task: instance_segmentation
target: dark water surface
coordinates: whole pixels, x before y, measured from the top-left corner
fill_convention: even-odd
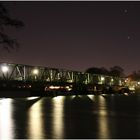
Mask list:
[[[112,95],[103,96],[101,95],[80,95],[78,96],[59,96],[55,97],[29,98],[0,98],[0,139],[29,139],[54,138],[76,138],[74,139],[81,138],[127,138],[140,138],[140,96]]]

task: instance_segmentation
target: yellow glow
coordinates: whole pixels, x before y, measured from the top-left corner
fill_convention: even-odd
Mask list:
[[[38,69],[34,69],[33,72],[34,75],[38,75],[39,71]]]
[[[1,68],[3,73],[9,72],[7,71],[9,70],[8,66],[2,66]]]
[[[105,138],[106,139],[107,138],[108,139],[110,135],[109,123],[107,114],[108,114],[107,110],[106,101],[104,97],[100,96],[98,96],[99,98],[98,97],[100,107],[99,107],[98,111],[99,109],[98,125],[99,123],[98,127],[99,125],[99,139]]]
[[[103,77],[101,77],[101,81],[104,81],[106,79]]]
[[[73,100],[76,96],[77,95],[72,95],[71,97]]]
[[[69,89],[69,86],[66,86],[66,89]]]
[[[29,110],[29,114],[28,112],[29,117],[27,118],[29,118],[28,123],[28,131],[27,131],[29,136],[29,140],[30,138],[33,139],[39,139],[43,138],[43,121],[42,117],[41,104],[41,100],[38,101],[34,104],[32,106]]]
[[[82,95],[78,95],[78,97],[82,98],[84,96]]]
[[[71,89],[73,88],[70,88],[66,90],[70,91],[73,90]]]
[[[112,82],[115,80],[112,78],[111,81]]]
[[[66,80],[70,83],[72,83],[74,81],[72,80]]]
[[[86,95],[92,100],[94,100],[94,95]]]
[[[126,80],[125,78],[125,82],[128,82],[129,81],[128,77]]]
[[[128,93],[124,93],[124,95],[128,96],[129,94]]]
[[[56,102],[60,104],[63,103],[64,97],[65,96],[56,96],[58,97],[54,97],[53,100],[55,102],[56,104]]]
[[[135,90],[135,87],[134,86],[130,86],[129,89],[130,90]]]
[[[14,138],[14,128],[12,114],[12,99],[2,99],[0,102],[0,139],[3,140],[1,139],[5,140],[12,139]]]
[[[72,90],[73,89],[68,86],[64,87],[69,91],[70,91]]]
[[[63,111],[64,105],[64,101],[65,97],[63,96],[56,96],[58,97],[54,97],[53,100],[53,123],[52,127],[53,125],[53,130],[52,130],[54,138],[61,138],[63,137],[64,127],[63,115],[64,115]]]
[[[61,87],[59,86],[49,86],[50,89],[59,89]]]
[[[27,100],[33,100],[41,97],[28,97]]]

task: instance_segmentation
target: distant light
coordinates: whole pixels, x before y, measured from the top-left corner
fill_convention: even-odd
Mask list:
[[[101,81],[104,81],[106,79],[103,77],[101,77]]]
[[[129,11],[126,9],[123,11],[126,13]]]
[[[122,85],[122,81],[120,79],[119,81],[119,85]]]
[[[130,40],[130,36],[128,36],[127,39]]]
[[[39,99],[41,97],[27,97],[27,100],[32,100]]]
[[[31,88],[31,85],[29,85],[29,88]]]
[[[135,86],[130,86],[129,89],[130,90],[132,91],[135,90]]]
[[[111,81],[113,82],[114,80],[112,77]]]
[[[124,80],[126,81],[124,82],[128,82],[128,78]]]
[[[60,89],[60,86],[49,86],[49,89]]]
[[[124,95],[128,96],[129,94],[128,93],[124,93]]]
[[[3,73],[9,72],[7,71],[9,70],[8,66],[2,66],[2,68],[1,68]]]
[[[75,95],[70,96],[72,97],[73,100],[76,96],[77,95]]]
[[[140,82],[137,83],[140,85]]]
[[[67,86],[65,87],[67,91],[71,91],[73,89],[69,86]]]
[[[64,87],[67,89],[69,89],[69,86]]]
[[[74,81],[72,80],[68,80],[68,82],[72,83]]]
[[[38,75],[39,71],[38,69],[34,69],[33,72],[34,75]]]

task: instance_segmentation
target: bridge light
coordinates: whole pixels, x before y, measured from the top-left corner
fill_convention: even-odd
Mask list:
[[[115,79],[111,78],[111,82],[115,81],[113,80]]]
[[[106,79],[103,77],[101,77],[101,81],[104,81]]]
[[[9,70],[8,66],[2,66],[1,69],[3,73],[5,73],[9,71]]]
[[[39,71],[38,69],[34,69],[33,72],[34,75],[38,75]]]

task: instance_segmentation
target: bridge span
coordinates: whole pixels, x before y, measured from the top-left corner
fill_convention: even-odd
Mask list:
[[[92,74],[76,71],[67,70],[63,69],[51,68],[39,66],[33,66],[18,64],[4,63],[0,63],[0,80],[6,80],[11,81],[9,80],[24,81],[37,81],[56,82],[63,82],[74,83],[93,84],[98,84],[117,85],[121,85],[125,84],[125,78],[115,77],[104,75]]]
[[[62,89],[64,84],[66,88],[67,86],[68,88],[66,89],[70,89],[70,86],[76,85],[77,86],[82,85],[82,87],[86,85],[90,89],[94,90],[95,85],[98,85],[106,87],[108,86],[111,87],[116,85],[117,86],[127,86],[126,78],[115,77],[104,75],[93,74],[76,71],[74,71],[63,69],[51,68],[39,66],[33,66],[20,64],[6,63],[0,63],[0,80],[2,88],[8,83],[14,83],[16,86],[21,87],[19,84],[20,83],[21,84],[22,82],[22,86],[24,86],[28,84],[28,88],[32,88],[30,87],[33,86],[39,89],[42,88],[43,90],[47,90],[47,88],[52,89],[59,89],[60,85],[62,85]],[[49,86],[49,87],[46,86],[50,85]]]

